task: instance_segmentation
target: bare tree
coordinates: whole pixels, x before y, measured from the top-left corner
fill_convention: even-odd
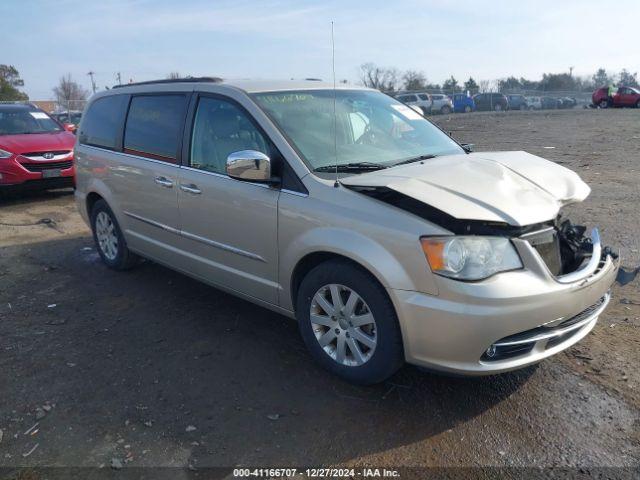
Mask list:
[[[66,76],[61,77],[57,86],[52,89],[58,103],[66,110],[81,110],[84,108],[89,92],[72,79],[71,74],[67,74]]]
[[[171,71],[167,76],[167,79],[176,80],[181,79],[182,77],[182,76],[179,72],[175,71]]]
[[[410,71],[406,71],[402,77],[403,81],[403,89],[410,91],[423,90],[426,88],[427,80],[425,76],[422,72],[409,70]]]
[[[499,86],[499,82],[496,80],[480,80],[478,83],[480,93],[493,92],[499,91],[498,90]]]
[[[366,63],[360,66],[360,77],[363,84],[368,87],[377,89],[381,91],[394,91],[398,89],[400,73],[396,68],[379,67],[372,63]]]

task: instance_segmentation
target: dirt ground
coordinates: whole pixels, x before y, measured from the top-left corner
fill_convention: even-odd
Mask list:
[[[599,476],[601,467],[640,467],[640,277],[613,288],[613,300],[593,332],[578,345],[532,368],[499,376],[471,379],[442,377],[407,366],[386,383],[368,388],[349,385],[318,368],[309,357],[292,321],[149,262],[124,274],[103,267],[69,192],[49,192],[8,198],[0,206],[0,465],[10,477],[19,466],[109,467],[169,466],[197,469],[220,466],[309,466],[332,465],[413,467],[536,466],[581,468],[581,474]],[[605,241],[621,250],[624,266],[629,272],[640,264],[640,111],[603,111],[581,110],[440,116],[433,119],[460,141],[474,143],[477,150],[525,150],[562,164],[578,172],[594,191],[585,203],[569,208],[572,220],[600,226]],[[54,223],[19,226],[5,224],[32,224],[49,217]]]

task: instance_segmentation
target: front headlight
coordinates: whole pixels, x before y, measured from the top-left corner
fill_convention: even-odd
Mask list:
[[[10,152],[0,149],[0,158],[8,158],[12,156],[13,154]]]
[[[433,272],[447,277],[464,280],[478,280],[486,278],[498,272],[522,268],[522,263],[513,245],[509,239],[501,237],[463,236],[454,236],[450,237],[424,237],[420,239],[424,253]]]

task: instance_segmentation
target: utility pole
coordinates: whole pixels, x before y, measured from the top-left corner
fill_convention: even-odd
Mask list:
[[[86,74],[91,77],[92,89],[93,93],[96,93],[97,88],[96,85],[94,78],[95,73],[96,72],[90,71]]]
[[[116,77],[118,84],[119,85],[123,84],[121,82],[121,73],[119,72],[116,73]]]
[[[574,68],[574,66],[570,66],[569,68],[570,72],[569,70],[569,76],[572,77],[572,73]]]

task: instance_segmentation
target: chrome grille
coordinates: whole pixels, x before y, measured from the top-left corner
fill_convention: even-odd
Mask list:
[[[22,153],[21,155],[28,158],[33,157],[41,157],[46,153],[50,153],[54,155],[67,155],[72,152],[70,151],[72,150],[60,150],[56,151],[48,151],[32,152]]]

